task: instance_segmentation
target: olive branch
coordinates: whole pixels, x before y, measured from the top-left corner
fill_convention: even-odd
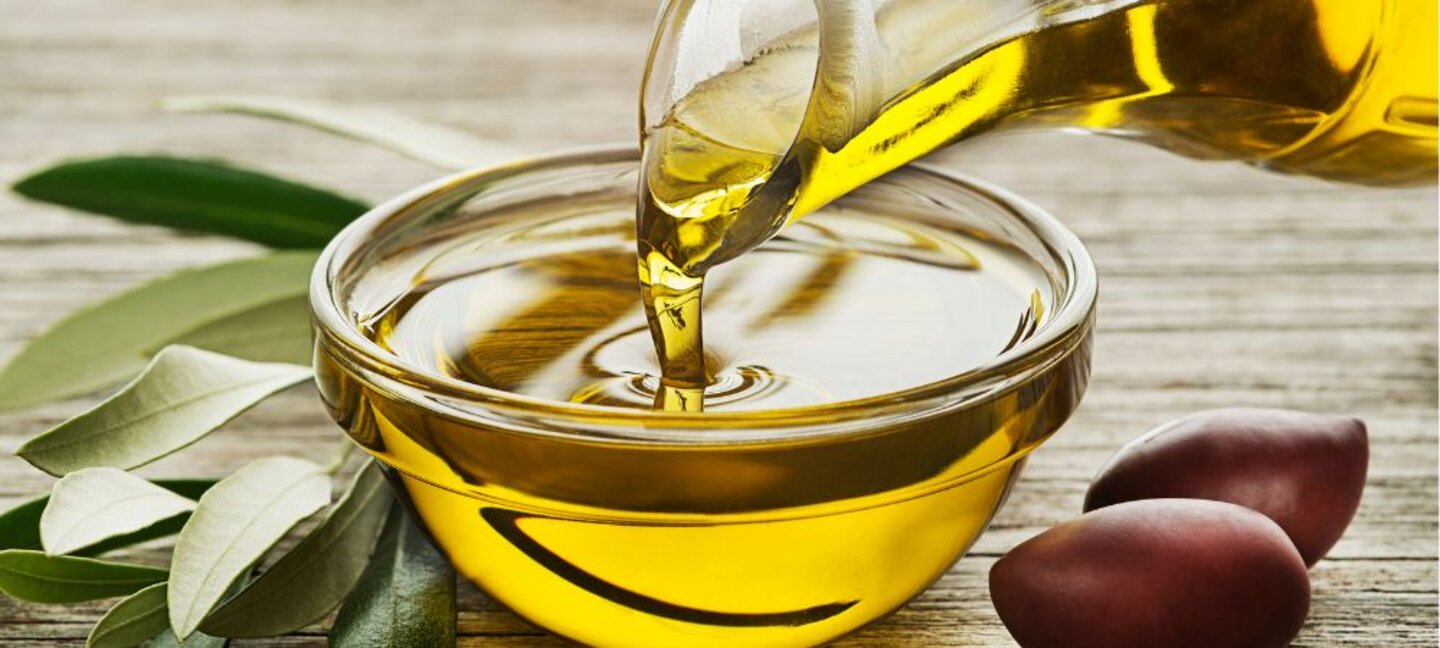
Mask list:
[[[112,390],[108,399],[23,443],[16,454],[57,478],[50,493],[0,513],[0,591],[20,601],[59,604],[120,597],[88,635],[87,647],[121,648],[152,641],[154,646],[220,646],[229,638],[278,636],[312,625],[339,607],[329,638],[337,646],[453,644],[455,617],[455,574],[420,530],[401,514],[373,460],[353,471],[332,504],[332,480],[346,470],[346,452],[326,466],[284,455],[259,459],[218,480],[145,479],[129,472],[200,441],[259,402],[312,377],[307,285],[319,249],[369,206],[352,197],[218,161],[153,155],[126,155],[64,162],[15,182],[13,190],[25,197],[121,220],[248,240],[273,249],[268,254],[183,271],[154,280],[69,314],[33,339],[0,370],[0,411]],[[372,109],[308,101],[259,97],[196,97],[166,101],[170,110],[242,113],[296,123],[383,146],[445,170],[496,162],[510,152],[465,133]],[[105,559],[105,554],[145,542],[173,538],[169,568]],[[299,526],[309,528],[286,553],[274,548]]]

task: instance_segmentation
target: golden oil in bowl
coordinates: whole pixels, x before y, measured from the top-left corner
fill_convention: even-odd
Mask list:
[[[1086,385],[1095,273],[1077,240],[1041,211],[995,189],[923,169],[902,170],[826,207],[758,250],[709,273],[704,343],[712,378],[701,413],[653,411],[660,372],[634,281],[636,154],[622,149],[557,156],[450,179],[382,206],[341,235],[323,257],[316,276],[317,374],[331,412],[352,437],[385,465],[433,538],[466,577],[531,622],[579,642],[608,646],[804,646],[830,640],[892,611],[923,591],[965,552],[998,510],[1028,451],[1052,434],[1076,407]]]

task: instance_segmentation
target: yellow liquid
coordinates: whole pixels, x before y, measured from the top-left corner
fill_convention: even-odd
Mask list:
[[[1286,172],[1360,184],[1399,185],[1434,183],[1436,176],[1436,3],[1432,0],[1140,0],[1092,17],[1047,27],[979,47],[917,82],[892,90],[875,77],[833,79],[810,97],[818,56],[842,56],[853,44],[837,38],[820,48],[814,31],[789,35],[747,60],[743,66],[700,83],[643,135],[644,167],[638,216],[640,281],[646,302],[653,305],[652,335],[675,385],[704,383],[699,304],[704,273],[762,243],[783,226],[867,182],[949,143],[999,131],[1027,128],[1076,128],[1144,141],[1194,158],[1238,160]],[[892,0],[875,17],[873,29],[890,43],[881,66],[885,79],[902,78],[936,56],[930,45],[968,22],[984,24],[989,16],[964,14],[979,4],[937,0]],[[881,54],[871,51],[860,57],[860,65]],[[997,11],[1014,3],[994,2]]]
[[[835,207],[710,275],[709,363],[716,375],[703,389],[709,412],[736,412],[824,405],[898,392],[940,381],[985,363],[1026,340],[1040,326],[1053,295],[1045,277],[1028,257],[959,232],[874,214],[859,215]],[[366,326],[372,338],[387,351],[421,371],[545,400],[644,409],[654,405],[661,372],[647,336],[646,315],[634,293],[630,219],[611,214],[570,223],[591,234],[549,243],[564,247],[540,249],[547,236],[525,229],[479,243],[457,239],[457,253],[437,258],[409,292]],[[509,262],[471,272],[465,258],[475,249],[504,249]],[[452,264],[464,273],[440,271]]]
[[[1024,366],[988,395],[916,416],[912,407],[842,408],[837,404],[902,392],[988,363],[1044,327],[1057,299],[1052,281],[1034,258],[986,233],[882,199],[849,198],[826,209],[711,277],[710,363],[716,374],[700,429],[673,443],[646,442],[614,431],[619,412],[651,408],[659,372],[633,285],[633,213],[619,200],[600,209],[557,202],[481,221],[483,231],[455,229],[378,263],[355,290],[356,327],[410,368],[535,398],[530,415],[546,422],[547,403],[580,402],[626,409],[592,409],[583,426],[589,441],[511,430],[502,409],[469,416],[466,404],[435,401],[421,407],[402,387],[384,388],[362,379],[324,342],[317,357],[317,377],[332,412],[356,441],[392,469],[400,490],[459,571],[522,616],[571,639],[599,646],[807,646],[833,639],[899,607],[944,573],[982,532],[1018,474],[1023,456],[1057,429],[1077,404],[1088,373],[1088,352],[1080,350],[1052,364]],[[826,432],[761,443],[705,443],[710,436],[764,430],[776,408],[808,407],[804,423]]]

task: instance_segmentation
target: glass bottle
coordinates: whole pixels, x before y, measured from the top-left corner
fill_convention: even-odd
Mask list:
[[[670,0],[661,10],[642,93],[641,253],[657,249],[678,270],[695,276],[766,241],[788,222],[905,163],[953,142],[1018,129],[1067,129],[1137,140],[1194,158],[1241,161],[1268,169],[1363,185],[1422,185],[1436,181],[1436,1],[1427,0]]]

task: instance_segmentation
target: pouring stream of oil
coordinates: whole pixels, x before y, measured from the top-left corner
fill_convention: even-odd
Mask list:
[[[1436,181],[1436,5],[1423,0],[1152,0],[1114,3],[1035,3],[1054,10],[1054,20],[1042,16],[1032,29],[979,43],[919,82],[891,88],[909,65],[935,55],[924,44],[964,20],[987,21],[972,14],[979,5],[1001,12],[1007,4],[896,0],[875,11],[861,0],[818,0],[818,27],[785,35],[735,68],[697,84],[643,135],[643,166],[637,218],[638,275],[649,327],[663,373],[656,409],[698,411],[714,374],[707,369],[701,311],[706,271],[759,246],[788,224],[864,183],[950,143],[1009,128],[1073,128],[1135,139],[1195,158],[1240,160],[1272,169],[1359,184],[1404,185]]]

